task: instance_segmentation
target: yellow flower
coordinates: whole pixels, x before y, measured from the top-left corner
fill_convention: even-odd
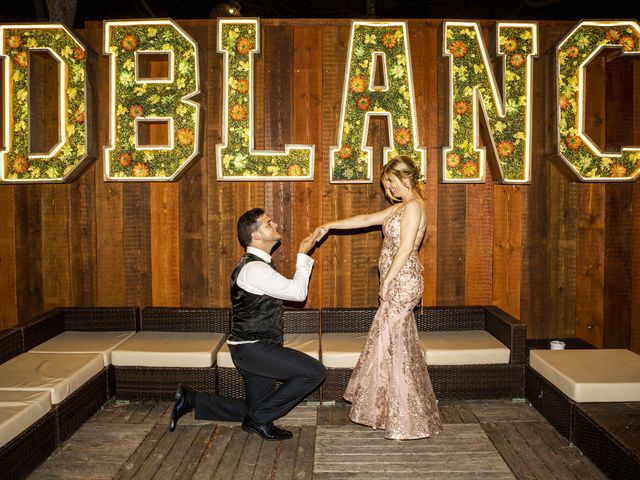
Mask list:
[[[122,104],[118,104],[117,107],[117,112],[116,112],[118,116],[128,114],[128,110]]]
[[[149,97],[148,100],[151,104],[157,104],[161,99],[159,95],[158,94],[154,94]]]
[[[73,51],[69,45],[65,46],[60,52],[63,57],[69,57],[72,55]]]
[[[29,48],[36,48],[38,45],[37,40],[34,38],[28,38],[26,42],[26,46]]]
[[[124,63],[123,61],[122,67],[127,70],[132,70],[135,68],[135,64],[133,60],[131,59],[127,59]]]
[[[19,70],[15,70],[13,76],[13,78],[14,82],[18,82],[22,80],[23,79],[23,75]]]
[[[25,131],[27,127],[25,122],[24,120],[20,120],[20,121],[14,124],[14,131],[16,132]]]
[[[165,43],[167,44],[163,44],[161,48],[163,49],[161,50],[172,50],[172,45]]]
[[[67,94],[70,99],[72,99],[76,96],[77,90],[74,88],[71,88],[67,89]]]
[[[157,28],[149,27],[147,31],[147,35],[150,37],[155,37],[157,33]]]
[[[365,34],[365,39],[364,43],[367,44],[374,44],[376,43],[376,39],[375,35],[373,35]]]
[[[180,77],[180,78],[176,80],[176,86],[180,89],[184,89],[186,83],[184,78]]]
[[[22,102],[27,100],[28,94],[26,89],[20,89],[15,92],[16,98],[19,102]]]
[[[176,114],[179,115],[184,115],[188,111],[187,107],[183,104],[181,104],[176,107]]]

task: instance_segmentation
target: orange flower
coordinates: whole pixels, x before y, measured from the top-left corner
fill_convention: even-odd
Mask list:
[[[566,50],[566,53],[567,57],[572,58],[576,58],[580,52],[578,48],[574,45],[570,45]]]
[[[193,143],[194,139],[194,134],[192,130],[188,128],[179,128],[176,133],[176,137],[178,144],[185,145],[189,145]]]
[[[365,91],[367,85],[366,82],[365,78],[361,76],[356,76],[351,79],[349,83],[349,86],[352,92],[357,93],[361,93]]]
[[[629,35],[625,35],[620,38],[619,44],[623,47],[624,51],[628,52],[629,51],[633,51],[633,50],[635,46],[635,42],[633,37]]]
[[[559,99],[559,103],[560,109],[564,110],[565,109],[570,105],[570,99],[566,97],[561,95]]]
[[[13,168],[15,172],[19,174],[23,174],[26,173],[29,167],[29,162],[27,158],[23,156],[19,156],[14,159],[13,164]]]
[[[499,156],[502,157],[507,157],[511,155],[515,150],[515,146],[512,142],[508,141],[502,141],[497,144],[496,148]]]
[[[394,137],[397,143],[401,145],[405,145],[405,144],[409,143],[412,137],[411,133],[408,129],[404,128],[400,128],[396,130]]]
[[[149,175],[150,169],[149,171],[149,166],[143,162],[139,162],[134,165],[132,172],[134,177],[148,177]]]
[[[119,155],[118,159],[118,163],[123,167],[127,167],[131,164],[132,160],[132,155],[129,153],[123,153]]]
[[[138,40],[136,36],[132,34],[128,34],[123,37],[121,41],[121,45],[124,50],[131,51],[136,49],[138,45]]]
[[[242,38],[239,38],[236,44],[236,49],[239,54],[243,55],[247,55],[251,50],[252,46],[250,40],[244,37],[240,37]]]
[[[74,120],[78,123],[83,123],[84,121],[84,111],[78,108],[78,109],[75,110],[73,114]]]
[[[14,59],[15,61],[20,67],[25,68],[28,66],[28,56],[26,51],[21,51],[16,54],[16,55]]]
[[[370,100],[367,96],[363,96],[357,99],[357,108],[360,110],[364,111],[369,109],[371,104]]]
[[[568,135],[565,139],[565,143],[567,147],[571,150],[576,150],[581,147],[582,142],[581,138],[579,136],[575,135]]]
[[[618,30],[614,29],[610,29],[606,32],[606,36],[607,40],[611,43],[617,43],[620,38],[620,33]]]
[[[518,45],[517,41],[515,39],[511,38],[507,38],[503,43],[503,47],[506,52],[511,52],[515,51]]]
[[[464,115],[468,110],[468,106],[466,102],[462,101],[459,101],[454,103],[453,108],[454,112],[459,115]]]
[[[467,46],[464,41],[458,40],[453,42],[452,42],[449,49],[450,53],[456,58],[461,58],[465,56],[467,52]]]
[[[460,155],[454,152],[448,152],[446,156],[446,160],[448,168],[453,168],[457,167],[460,163],[461,158]]]
[[[341,158],[346,159],[351,157],[353,152],[350,146],[344,146],[339,150],[338,154]]]
[[[144,111],[143,107],[140,105],[132,105],[130,108],[129,113],[131,118],[135,118],[143,115]]]
[[[391,48],[395,47],[397,42],[396,39],[395,35],[393,33],[387,32],[389,33],[385,33],[382,37],[382,41],[383,45],[387,48]]]
[[[20,46],[22,42],[20,37],[16,35],[12,35],[6,39],[5,43],[8,48],[12,48],[16,49]]]
[[[625,177],[627,173],[627,170],[625,166],[619,163],[616,163],[611,167],[610,172],[610,176],[613,177]]]
[[[288,167],[288,168],[287,172],[289,176],[302,176],[303,173],[302,168],[299,164],[293,164]]]
[[[72,55],[76,60],[81,61],[85,58],[85,51],[82,49],[78,47],[76,47],[73,51]]]
[[[461,172],[463,176],[468,177],[476,177],[478,172],[477,164],[476,163],[472,161],[468,161],[463,164],[461,168]]]
[[[232,119],[237,121],[241,121],[246,118],[247,114],[245,107],[239,104],[236,104],[231,107],[230,115]]]
[[[525,60],[523,55],[519,53],[516,53],[511,56],[510,62],[513,67],[518,68],[522,66],[524,64]]]
[[[237,91],[242,94],[247,93],[249,89],[249,81],[246,79],[242,79],[237,81],[236,86]]]

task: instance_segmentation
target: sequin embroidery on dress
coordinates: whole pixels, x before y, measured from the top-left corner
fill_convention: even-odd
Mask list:
[[[352,404],[349,416],[353,422],[385,430],[385,438],[406,440],[429,437],[442,431],[442,422],[425,361],[425,357],[419,342],[413,309],[421,301],[424,283],[418,252],[414,251],[389,286],[386,300],[382,301],[373,321],[361,354],[345,391],[344,398]],[[380,278],[384,278],[391,265],[395,253],[399,247],[402,208],[395,208],[383,222],[384,239],[379,259]],[[420,245],[421,238],[415,244]]]

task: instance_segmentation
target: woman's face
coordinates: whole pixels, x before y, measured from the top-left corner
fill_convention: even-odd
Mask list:
[[[402,199],[411,189],[408,185],[395,175],[390,173],[383,176],[383,184],[386,190],[394,197],[398,199]]]

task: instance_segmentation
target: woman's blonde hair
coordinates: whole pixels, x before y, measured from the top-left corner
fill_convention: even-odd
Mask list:
[[[380,179],[385,191],[386,196],[396,202],[401,200],[392,195],[388,188],[384,184],[383,180],[390,175],[394,175],[400,179],[408,179],[412,190],[422,197],[420,190],[420,182],[424,182],[424,177],[420,172],[417,166],[409,156],[405,155],[398,155],[385,164],[382,169]]]

